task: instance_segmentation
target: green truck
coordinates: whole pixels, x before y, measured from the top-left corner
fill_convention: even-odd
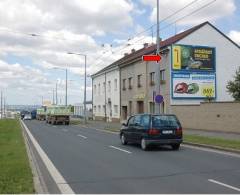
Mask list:
[[[72,106],[48,106],[46,112],[46,121],[47,123],[55,125],[56,124],[60,124],[69,125],[70,121],[70,116],[71,116],[73,112],[72,111]]]
[[[46,107],[42,107],[44,108],[39,108],[37,109],[36,118],[38,120],[46,120]]]

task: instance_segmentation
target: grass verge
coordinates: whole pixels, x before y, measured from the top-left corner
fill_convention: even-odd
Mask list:
[[[0,121],[0,194],[15,193],[13,194],[22,193],[34,193],[33,179],[31,170],[29,164],[25,146],[22,135],[21,127],[19,121],[14,119],[5,119]]]
[[[193,143],[209,145],[213,146],[222,147],[226,149],[235,149],[240,150],[240,140],[232,140],[220,138],[209,137],[196,135],[186,135],[185,133],[184,138],[184,142],[189,142]]]

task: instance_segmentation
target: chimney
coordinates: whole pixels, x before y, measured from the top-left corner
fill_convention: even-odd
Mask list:
[[[124,53],[124,57],[128,55],[128,53]]]
[[[148,47],[148,43],[144,43],[143,45],[145,49],[146,48]]]
[[[133,49],[132,48],[131,53],[133,53],[137,50]]]

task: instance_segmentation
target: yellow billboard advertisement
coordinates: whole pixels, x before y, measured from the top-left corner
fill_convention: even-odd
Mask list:
[[[202,46],[182,45],[173,45],[172,48],[172,69],[175,71],[181,70],[192,71],[214,71],[215,69],[215,48],[211,47]]]

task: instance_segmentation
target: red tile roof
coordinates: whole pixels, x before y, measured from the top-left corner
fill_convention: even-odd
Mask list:
[[[129,54],[114,62],[110,65],[106,67],[94,74],[92,76],[96,75],[112,67],[117,66],[123,66],[129,64],[134,61],[138,60],[142,58],[142,55],[144,55],[157,52],[156,51],[156,44],[155,44],[146,48],[142,48],[134,52]],[[175,35],[165,40],[160,42],[160,47],[163,48],[167,46],[171,45],[179,41],[207,24],[208,24],[211,26],[226,38],[228,39],[239,48],[240,48],[240,46],[238,45],[234,42],[228,37],[219,30],[217,28],[207,21],[207,22],[202,23],[185,31]]]

